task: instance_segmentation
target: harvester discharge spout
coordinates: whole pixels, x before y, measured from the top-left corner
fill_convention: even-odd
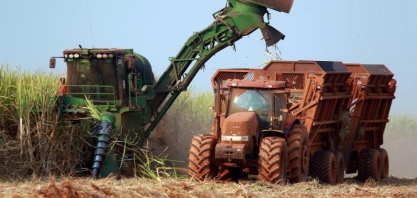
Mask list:
[[[97,134],[98,136],[96,144],[96,149],[94,154],[94,158],[92,168],[92,173],[91,177],[95,179],[99,178],[101,168],[105,159],[106,151],[109,141],[109,139],[113,131],[115,120],[115,118],[113,114],[109,113],[104,113],[101,118],[100,121],[97,126],[98,132]]]
[[[241,2],[241,3],[255,6],[259,6],[275,10],[276,11],[282,12],[289,13],[291,9],[293,4],[293,0],[237,0],[237,2]],[[263,24],[259,27],[262,33],[262,34],[267,46],[271,46],[275,44],[279,41],[284,39],[285,35],[271,26],[267,23],[261,23]],[[268,21],[269,19],[269,14],[267,11],[268,15]]]

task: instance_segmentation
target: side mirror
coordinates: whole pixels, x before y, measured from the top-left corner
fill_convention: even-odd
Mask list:
[[[49,68],[53,68],[51,69],[55,68],[56,64],[56,60],[54,57],[50,58],[49,67]]]

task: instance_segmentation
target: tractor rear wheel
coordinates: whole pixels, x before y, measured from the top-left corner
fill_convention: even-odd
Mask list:
[[[388,178],[389,174],[389,161],[388,154],[386,150],[382,148],[378,149],[378,150],[380,154],[380,159],[381,175],[381,179],[385,179]]]
[[[296,125],[291,128],[289,133],[288,142],[288,170],[291,170],[291,174],[289,180],[292,183],[296,183],[306,181],[308,176],[309,168],[309,148],[308,144],[309,140],[308,134],[305,127],[302,125]]]
[[[376,149],[365,149],[360,152],[358,159],[358,175],[357,179],[363,182],[370,178],[374,179],[375,181],[379,181],[381,177],[380,152]]]
[[[258,165],[259,165],[258,170],[258,177],[261,181],[271,183],[285,182],[286,178],[287,156],[288,155],[287,148],[287,144],[284,138],[277,137],[266,137],[262,139],[260,146]]]
[[[335,184],[336,182],[336,159],[334,153],[330,151],[325,150],[321,150],[316,152],[313,156],[310,166],[310,175],[314,178],[318,178],[320,182],[323,182],[331,184]]]
[[[201,181],[203,180],[212,179],[217,175],[218,168],[214,167],[213,159],[215,144],[215,140],[213,136],[208,134],[201,134],[193,136],[190,147],[189,156],[189,163],[190,175],[194,178]]]
[[[334,152],[336,163],[336,183],[343,183],[344,179],[345,172],[344,167],[344,159],[343,155],[340,151],[336,151]]]

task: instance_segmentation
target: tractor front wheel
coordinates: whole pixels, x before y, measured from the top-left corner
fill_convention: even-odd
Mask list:
[[[217,175],[218,168],[214,167],[213,159],[215,144],[215,140],[213,136],[208,134],[201,134],[193,136],[190,147],[189,156],[189,166],[190,176],[200,181],[212,179]]]
[[[285,182],[286,178],[287,154],[288,156],[287,148],[287,144],[284,138],[277,137],[266,137],[262,139],[260,146],[258,165],[259,165],[258,170],[258,177],[261,181],[271,183]]]

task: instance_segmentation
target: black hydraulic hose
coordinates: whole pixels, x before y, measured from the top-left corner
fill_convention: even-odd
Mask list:
[[[115,118],[111,113],[104,113],[102,116],[98,125],[98,136],[96,146],[96,148],[93,161],[92,171],[92,175],[91,177],[95,179],[99,178],[101,168],[105,158],[107,146],[108,146],[110,137],[113,131],[114,126]]]

